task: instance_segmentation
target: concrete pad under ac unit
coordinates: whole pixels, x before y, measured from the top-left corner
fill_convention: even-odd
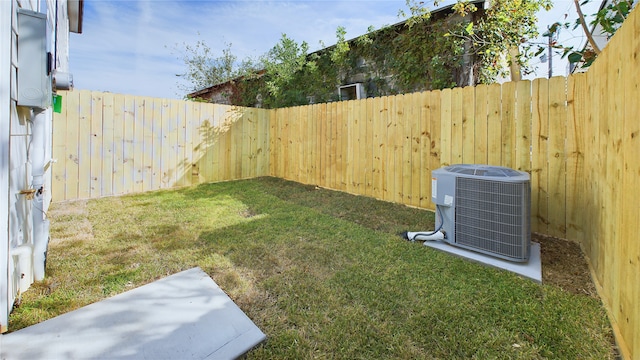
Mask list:
[[[439,250],[444,251],[451,254],[497,268],[506,270],[532,280],[538,283],[542,283],[541,258],[541,253],[540,244],[532,242],[528,261],[523,263],[509,261],[487,255],[451,245],[443,241],[425,241],[423,245]]]

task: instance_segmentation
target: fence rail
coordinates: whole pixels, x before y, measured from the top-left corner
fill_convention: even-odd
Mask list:
[[[254,109],[82,91],[63,93],[65,111],[54,118],[53,152],[58,161],[53,168],[53,200],[90,198],[269,175],[390,201],[431,209],[431,170],[454,163],[472,163],[502,165],[531,173],[533,231],[578,241],[588,257],[599,292],[608,311],[622,354],[629,359],[640,357],[640,246],[635,236],[640,232],[640,76],[640,14],[635,10],[586,74],[493,85],[462,88],[273,110]]]

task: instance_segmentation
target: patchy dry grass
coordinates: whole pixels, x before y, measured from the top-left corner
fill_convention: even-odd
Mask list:
[[[186,189],[54,205],[51,211],[53,239],[49,250],[48,279],[23,295],[22,305],[12,313],[10,327],[15,330],[197,265],[204,269],[269,337],[266,343],[248,354],[248,359],[342,358],[346,359],[417,358],[522,358],[605,359],[615,357],[611,344],[611,330],[600,302],[595,297],[574,294],[554,286],[539,285],[509,273],[478,265],[401,239],[395,234],[408,229],[432,229],[433,213],[271,178],[260,179],[205,185]]]

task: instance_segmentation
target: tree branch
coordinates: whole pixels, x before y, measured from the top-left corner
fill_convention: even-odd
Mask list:
[[[592,35],[587,26],[586,21],[580,7],[578,0],[574,0],[574,2],[579,18],[580,24],[581,24],[589,43],[592,47],[595,53],[598,54],[602,51],[600,49],[597,45]]]

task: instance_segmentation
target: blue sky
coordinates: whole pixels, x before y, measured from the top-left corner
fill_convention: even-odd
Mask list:
[[[306,41],[313,51],[319,49],[321,41],[328,45],[335,43],[335,31],[338,26],[345,26],[348,39],[364,34],[369,26],[377,28],[398,22],[398,10],[406,9],[405,1],[369,0],[328,1],[323,0],[305,1],[296,0],[266,1],[259,0],[243,1],[190,1],[150,0],[137,1],[115,0],[84,0],[83,34],[71,34],[70,67],[76,88],[169,98],[181,98],[185,95],[178,87],[179,78],[175,75],[184,72],[185,66],[173,49],[185,43],[194,44],[199,40],[204,40],[210,48],[220,52],[228,42],[232,44],[232,52],[240,58],[261,56],[276,44],[283,33],[299,42]],[[556,21],[572,21],[576,18],[572,0],[555,1],[554,10],[539,13],[540,26],[544,28]],[[584,43],[582,33],[562,31],[561,40]],[[555,57],[554,75],[565,75],[566,64]],[[539,77],[547,77],[547,64],[540,64]],[[586,14],[591,14],[595,5],[591,3],[591,9],[584,10]]]

